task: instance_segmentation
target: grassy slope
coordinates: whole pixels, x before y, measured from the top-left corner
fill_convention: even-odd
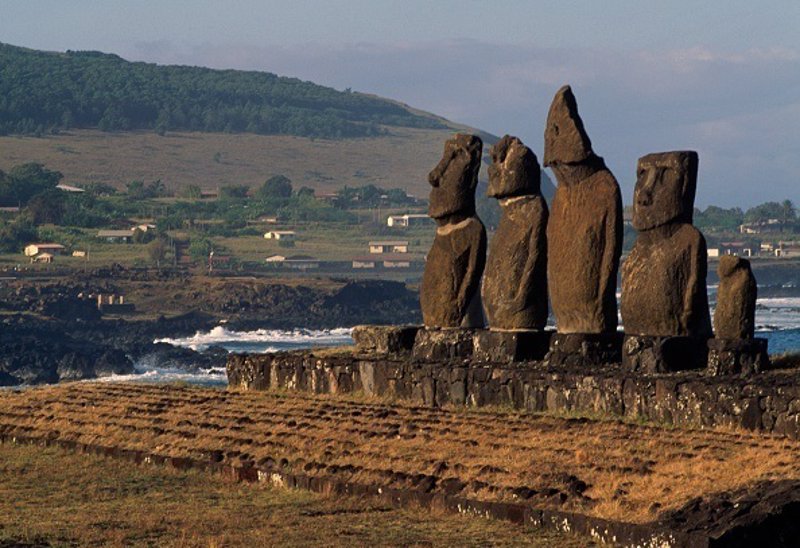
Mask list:
[[[69,455],[57,449],[0,445],[0,547],[24,542],[59,545],[235,546],[365,546],[388,545],[423,546],[584,546],[585,540],[550,532],[532,531],[501,522],[411,509],[397,510],[376,505],[368,500],[326,497],[308,492],[232,484],[206,474],[136,466],[92,456]]]
[[[259,185],[273,174],[284,174],[291,179],[295,187],[309,186],[321,191],[333,191],[345,185],[358,186],[370,183],[385,187],[400,187],[419,197],[428,196],[427,174],[440,158],[445,139],[450,135],[450,131],[392,128],[389,137],[337,140],[314,140],[298,137],[245,134],[191,133],[170,133],[163,137],[151,132],[106,133],[92,130],[72,131],[68,134],[38,138],[13,136],[0,137],[0,169],[8,171],[13,165],[35,161],[62,172],[65,176],[64,182],[74,184],[102,182],[122,189],[128,181],[162,179],[169,188],[178,189],[192,183],[208,189],[227,184]]]

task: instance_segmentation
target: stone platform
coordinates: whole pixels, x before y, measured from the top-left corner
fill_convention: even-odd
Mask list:
[[[247,390],[286,389],[323,394],[358,392],[371,395],[409,400],[427,406],[503,406],[535,412],[602,414],[690,427],[738,427],[800,439],[800,370],[773,370],[750,376],[732,375],[713,376],[702,370],[650,374],[626,371],[618,364],[587,367],[552,366],[542,362],[491,363],[460,359],[425,362],[406,356],[380,356],[349,353],[318,355],[307,350],[272,354],[231,354],[226,365],[230,388]]]

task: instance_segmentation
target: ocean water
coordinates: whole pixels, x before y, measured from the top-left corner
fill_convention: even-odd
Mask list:
[[[331,347],[352,344],[351,328],[340,328],[324,330],[301,329],[285,330],[260,329],[252,331],[235,331],[223,326],[218,326],[207,332],[198,332],[188,337],[176,338],[164,337],[155,341],[202,351],[212,346],[219,346],[231,352],[241,352],[260,353],[302,349],[314,347]],[[789,352],[800,352],[800,297],[758,298],[756,314],[756,336],[769,339],[769,353],[773,355]],[[86,382],[111,382],[128,381],[161,383],[172,382],[185,382],[209,386],[225,386],[227,382],[224,368],[216,368],[191,372],[179,369],[166,369],[144,360],[135,363],[137,373],[132,375],[117,375]],[[709,290],[709,300],[713,317],[716,287],[711,286]]]

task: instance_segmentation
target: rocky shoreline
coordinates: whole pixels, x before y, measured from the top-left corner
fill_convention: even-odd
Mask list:
[[[383,281],[331,282],[312,285],[295,285],[269,280],[226,280],[159,274],[149,276],[124,271],[115,273],[97,273],[81,278],[40,281],[20,280],[6,282],[0,290],[0,386],[29,385],[96,378],[110,375],[136,373],[134,363],[146,359],[151,367],[184,369],[191,371],[225,366],[227,352],[217,346],[200,352],[153,341],[160,338],[189,336],[199,331],[208,331],[223,322],[230,330],[245,331],[258,329],[323,328],[345,327],[368,321],[376,323],[411,323],[420,321],[417,295],[400,283]],[[98,294],[127,295],[136,306],[136,315],[109,317],[100,313],[94,296]],[[188,303],[180,307],[169,306],[173,315],[163,315],[159,302],[167,306],[177,301]]]

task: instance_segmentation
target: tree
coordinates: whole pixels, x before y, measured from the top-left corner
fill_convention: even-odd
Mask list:
[[[60,224],[65,211],[65,197],[62,191],[56,189],[52,189],[36,195],[28,202],[27,209],[31,217],[35,224],[44,224],[48,223],[55,224]]]
[[[785,229],[787,224],[793,223],[796,219],[796,212],[795,207],[791,200],[786,199],[781,203],[782,209],[782,224]]]
[[[59,172],[46,169],[42,163],[27,163],[20,165],[14,166],[8,174],[0,176],[0,203],[11,206],[24,205],[34,196],[50,189],[54,189],[64,176]]]
[[[315,190],[312,188],[305,186],[300,188],[297,192],[297,196],[300,198],[314,198],[315,196]]]
[[[291,198],[293,190],[291,180],[287,177],[283,175],[275,175],[266,180],[262,186],[258,190],[256,194],[258,199],[267,200],[278,198]]]
[[[191,184],[184,187],[184,188],[182,193],[183,197],[191,199],[201,199],[201,188],[197,185]]]
[[[241,199],[246,198],[249,188],[247,185],[227,185],[220,188],[220,197],[228,199]]]
[[[162,238],[157,238],[148,244],[147,252],[152,261],[156,263],[157,268],[160,270],[161,263],[166,257],[169,247],[166,241]]]
[[[770,219],[782,219],[784,214],[784,209],[783,205],[777,202],[766,202],[747,210],[745,214],[745,221],[750,222],[757,222],[766,221]]]

